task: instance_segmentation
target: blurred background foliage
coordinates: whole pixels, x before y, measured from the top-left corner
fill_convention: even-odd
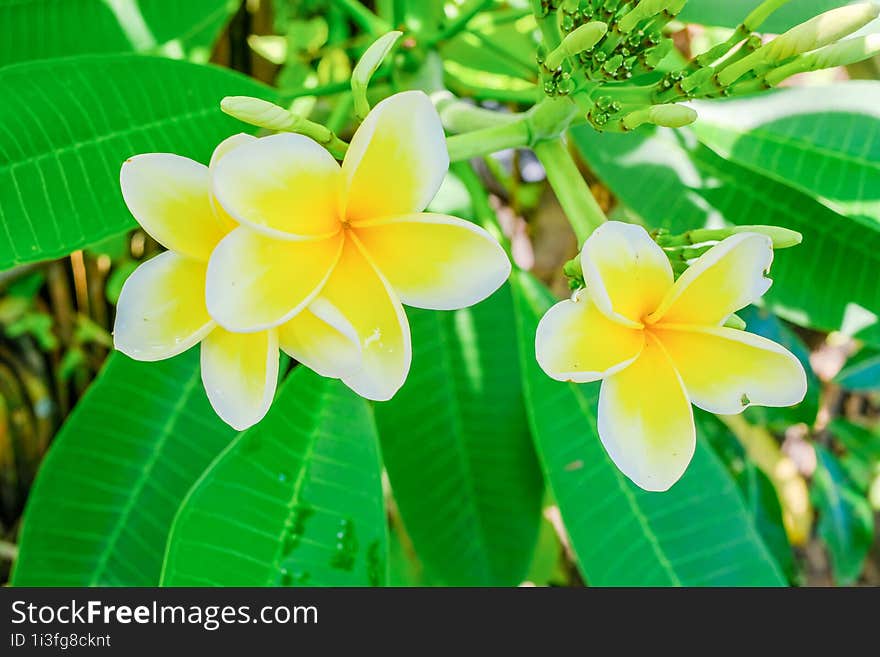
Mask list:
[[[609,464],[590,426],[595,387],[559,387],[535,370],[527,336],[548,303],[568,290],[560,267],[578,251],[575,238],[531,151],[508,151],[455,166],[432,208],[475,219],[498,218],[523,273],[476,309],[440,314],[408,310],[416,348],[412,378],[393,404],[369,406],[299,368],[278,393],[294,410],[239,436],[211,418],[199,388],[185,387],[196,371],[192,355],[148,367],[115,357],[77,408],[110,353],[114,305],[127,274],[161,248],[134,225],[117,193],[117,167],[95,143],[119,141],[120,153],[167,150],[204,160],[215,142],[242,127],[215,110],[221,96],[245,93],[277,100],[349,137],[354,127],[348,86],[352,67],[380,27],[405,31],[398,56],[375,75],[370,92],[379,98],[403,86],[433,48],[442,56],[445,85],[455,94],[499,111],[525,110],[536,97],[535,23],[527,2],[377,0],[363,4],[328,0],[138,0],[0,0],[0,186],[3,226],[0,290],[0,578],[6,579],[19,552],[23,510],[37,470],[60,428],[72,437],[52,452],[59,465],[28,512],[42,515],[18,566],[20,583],[121,584],[534,584],[539,585],[720,583],[879,584],[880,568],[876,515],[880,507],[880,261],[880,62],[799,77],[777,96],[697,107],[702,119],[692,128],[611,135],[576,128],[569,143],[592,190],[609,216],[680,230],[718,222],[779,224],[805,233],[804,245],[778,256],[768,305],[742,313],[750,330],[786,345],[805,363],[811,384],[806,401],[791,410],[754,408],[735,418],[698,417],[701,444],[687,477],[667,495],[639,494]],[[722,40],[757,3],[692,1],[674,27],[675,59]],[[303,523],[327,524],[312,531],[335,535],[333,569],[305,568]],[[777,32],[843,2],[812,0],[790,3],[766,27]],[[95,177],[65,176],[63,166],[40,168],[40,158],[60,139]],[[274,500],[250,526],[233,524],[253,508],[237,487],[255,479]],[[201,76],[168,60],[218,64],[244,76],[215,71]],[[20,234],[34,228],[41,258],[29,257]],[[223,547],[194,548],[211,531],[226,533]],[[128,423],[131,442],[116,442],[112,427]],[[114,493],[134,479],[136,491],[114,502]],[[69,494],[79,506],[51,505]],[[162,548],[169,530],[174,538],[163,561]],[[711,483],[730,482],[716,492],[703,490]],[[157,56],[146,63],[123,52]],[[385,470],[378,469],[377,434]]]

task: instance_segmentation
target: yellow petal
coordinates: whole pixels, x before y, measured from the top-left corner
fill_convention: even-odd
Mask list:
[[[117,349],[132,358],[143,361],[156,361],[180,354],[199,342],[215,326],[206,309],[204,295],[206,265],[169,251],[163,253],[140,265],[129,277],[124,284],[119,297],[114,328],[114,344]]]
[[[732,313],[756,301],[770,288],[771,281],[763,275],[768,271],[773,259],[772,243],[769,237],[753,233],[740,233],[727,238],[712,248],[695,261],[676,282],[655,312],[650,316],[649,321],[677,324],[722,324]]]
[[[645,339],[643,331],[623,326],[602,314],[584,291],[580,291],[572,300],[562,301],[551,308],[543,317],[538,326],[535,340],[537,361],[547,375],[557,380],[585,383],[601,379],[630,365],[642,351]]]
[[[364,254],[355,236],[348,234],[342,256],[330,279],[322,291],[319,300],[326,301],[341,312],[355,330],[362,354],[360,368],[341,377],[342,381],[361,396],[376,401],[389,400],[404,383],[411,363],[411,345],[408,321],[401,305],[390,286]]]
[[[641,488],[651,491],[664,491],[671,487],[684,473],[694,453],[696,437],[692,409],[679,376],[657,340],[648,335],[643,352],[633,364],[603,381],[600,393],[598,413],[598,428],[600,437],[610,457],[622,472]]]
[[[209,168],[190,159],[171,154],[153,153],[134,156],[125,161],[120,171],[120,181],[123,198],[132,214],[144,230],[165,247],[194,259],[207,261],[212,250],[223,236],[224,232],[213,211],[210,193]]]
[[[340,167],[333,157],[321,146],[305,136],[289,133],[278,133],[235,147],[218,161],[213,172],[213,192],[220,204],[237,221],[267,235],[290,240],[314,239],[332,235],[339,229]]]
[[[279,343],[282,350],[296,360],[323,376],[337,379],[354,372],[361,366],[361,355],[360,340],[355,329],[340,311],[323,298],[318,297],[311,305],[288,322],[279,327]]]
[[[637,325],[657,307],[673,283],[673,273],[667,256],[642,227],[610,220],[595,230],[585,243],[581,256],[582,269],[589,294],[600,310],[611,318],[631,326]]]
[[[425,209],[438,190],[448,169],[449,161],[444,132],[438,115],[428,96],[420,91],[407,91],[392,96],[380,102],[370,113],[355,134],[344,160],[343,167],[346,195],[346,217],[353,222],[420,212]]]
[[[475,224],[447,215],[420,213],[371,222],[357,227],[356,234],[372,260],[391,285],[404,304],[421,308],[448,310],[463,308],[482,301],[496,291],[510,275],[511,265],[503,249],[490,234]]]
[[[205,338],[201,347],[201,370],[202,380],[210,403],[220,418],[235,429],[241,431],[259,422],[266,414],[272,402],[277,384],[279,364],[278,339],[277,332],[272,330],[249,334],[232,333],[218,327]]]
[[[237,147],[254,142],[257,138],[251,135],[244,133],[240,133],[231,136],[220,143],[215,149],[210,160],[209,169],[212,175],[220,159]],[[225,234],[237,227],[238,223],[230,216],[216,199],[213,194],[212,189],[211,198],[212,206],[219,222]]]
[[[289,320],[312,301],[327,280],[340,254],[343,240],[341,233],[324,240],[302,241],[287,241],[270,238],[241,226],[223,239],[213,253],[208,265],[206,288],[207,307],[212,317],[222,326],[230,331],[251,332],[275,327]]]
[[[665,347],[681,376],[691,401],[701,409],[720,414],[737,414],[750,404],[779,407],[795,405],[804,399],[807,387],[806,375],[803,367],[796,357],[783,347],[762,337],[743,331],[721,327],[692,327],[682,326],[677,329],[653,329],[654,333]]]

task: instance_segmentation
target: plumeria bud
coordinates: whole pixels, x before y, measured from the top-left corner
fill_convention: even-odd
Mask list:
[[[738,330],[745,330],[747,327],[746,322],[740,317],[736,314],[733,314],[728,317],[723,326],[728,328],[732,328]]]
[[[608,30],[608,24],[598,21],[592,21],[579,27],[566,36],[560,45],[547,55],[544,64],[550,70],[556,70],[566,58],[591,49],[604,37]]]
[[[765,61],[780,61],[795,55],[811,51],[836,42],[842,38],[851,34],[876,18],[880,15],[880,6],[872,2],[866,2],[829,11],[793,28],[775,39],[763,47]]]
[[[766,75],[765,80],[770,86],[775,86],[792,75],[807,72],[849,65],[868,59],[880,53],[880,34],[872,34],[864,37],[845,40],[800,57],[794,61],[770,72]]]
[[[351,84],[354,101],[354,111],[357,117],[362,120],[370,111],[370,107],[366,97],[366,90],[373,75],[388,55],[403,33],[399,31],[391,31],[378,38],[366,51],[357,63],[352,73]]]
[[[770,238],[773,249],[780,249],[789,248],[800,244],[803,238],[799,232],[778,226],[764,225],[742,225],[725,228],[708,228],[691,230],[679,235],[671,235],[664,233],[657,235],[657,243],[666,248],[680,247],[723,240],[734,235],[744,233],[760,234]]]
[[[718,80],[724,87],[729,85],[759,65],[780,62],[794,56],[812,51],[831,44],[856,31],[880,15],[880,6],[872,2],[867,2],[835,9],[824,13],[788,31],[746,57],[728,67],[718,74]]]
[[[270,102],[257,98],[245,96],[230,96],[222,99],[221,104],[221,110],[225,113],[246,123],[269,130],[283,132],[293,132],[305,135],[323,145],[335,155],[339,156],[345,153],[347,145],[325,126],[316,123]]]
[[[617,28],[620,33],[627,34],[636,28],[640,22],[649,19],[658,14],[664,11],[671,15],[675,15],[679,13],[686,3],[686,0],[642,0],[630,11],[621,18],[618,23]]]
[[[692,123],[698,118],[697,112],[686,106],[674,104],[667,105],[655,105],[645,109],[632,112],[623,119],[624,128],[633,129],[645,123],[650,123],[663,127],[676,128],[683,127]]]
[[[802,243],[803,239],[802,234],[796,231],[777,226],[761,225],[744,225],[733,228],[731,234],[744,233],[757,233],[770,237],[774,249],[783,249],[793,247]]]

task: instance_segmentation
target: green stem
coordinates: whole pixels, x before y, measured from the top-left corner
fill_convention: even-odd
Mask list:
[[[443,90],[435,92],[431,96],[432,100],[447,131],[458,134],[495,127],[522,119],[523,114],[506,113],[489,110],[460,100],[448,91]]]
[[[472,0],[470,4],[461,9],[460,13],[454,20],[450,22],[438,33],[429,40],[431,45],[447,40],[457,35],[464,30],[473,18],[493,4],[494,0]]]
[[[369,10],[357,0],[333,0],[336,5],[347,12],[354,22],[367,32],[374,36],[378,36],[390,31],[391,27],[383,20]]]
[[[537,143],[533,148],[536,155],[546,171],[547,178],[577,237],[578,242],[581,246],[594,230],[606,220],[605,214],[596,201],[561,137]]]
[[[528,146],[530,142],[530,132],[528,124],[524,117],[520,119],[503,124],[449,137],[447,143],[450,159],[454,162],[467,160],[511,148],[524,147]]]
[[[557,21],[557,16],[556,12],[551,12],[544,17],[541,7],[541,0],[531,0],[531,7],[542,36],[544,46],[547,52],[551,51],[559,46],[562,40],[562,36]]]

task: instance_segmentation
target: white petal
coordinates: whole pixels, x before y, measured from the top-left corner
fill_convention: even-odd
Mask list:
[[[120,171],[120,182],[123,198],[132,214],[144,230],[165,247],[194,259],[205,261],[225,233],[225,228],[217,218],[212,207],[209,172],[207,167],[192,160],[172,154],[153,153],[134,156],[125,161]]]
[[[342,313],[356,332],[362,355],[361,366],[354,372],[342,376],[342,381],[361,396],[376,401],[385,401],[391,398],[404,383],[408,374],[412,355],[409,325],[402,307],[390,286],[366,257],[353,236],[348,234],[342,256],[319,298],[328,302]]]
[[[482,301],[496,291],[507,279],[511,270],[510,262],[501,246],[489,233],[475,224],[447,215],[421,213],[376,221],[356,228],[356,234],[372,260],[394,289],[404,304],[422,308],[448,310],[463,308]]]
[[[538,363],[547,375],[557,380],[584,383],[599,380],[631,364],[642,351],[645,339],[644,331],[624,326],[601,313],[584,290],[570,300],[562,301],[548,310],[539,323],[536,334],[536,355]]]
[[[448,170],[449,160],[444,131],[436,110],[427,95],[420,91],[406,91],[387,98],[375,106],[355,134],[343,162],[343,172],[346,194],[345,215],[352,223],[383,217],[404,215],[423,211],[436,194]]]
[[[282,350],[293,358],[322,376],[338,379],[356,372],[361,366],[362,357],[361,353],[360,340],[355,329],[342,313],[325,299],[318,297],[311,305],[288,322],[279,327],[279,343]]]
[[[657,340],[649,337],[641,355],[633,364],[604,380],[601,387],[598,412],[598,428],[600,437],[610,457],[622,472],[641,488],[650,491],[665,491],[681,478],[691,460],[695,451],[696,435],[691,406],[680,378]]]
[[[249,334],[231,333],[218,327],[205,338],[201,347],[201,372],[203,384],[212,407],[222,420],[237,430],[244,430],[260,421],[269,410],[276,390],[279,367],[279,357],[277,332],[273,330]]]
[[[799,360],[784,347],[762,337],[743,331],[721,327],[680,327],[676,330],[654,329],[654,333],[666,349],[681,376],[690,398],[694,404],[703,409],[717,414],[734,414],[742,412],[749,404],[777,407],[791,406],[803,400],[807,390],[806,374]]]
[[[772,241],[768,236],[752,233],[740,233],[727,238],[712,248],[695,261],[675,283],[648,321],[654,322],[680,324],[722,324],[731,314],[761,298],[773,282],[764,275],[770,268],[773,258]]]
[[[220,204],[235,220],[261,233],[278,238],[290,240],[324,238],[339,231],[341,173],[339,165],[326,149],[305,136],[291,133],[279,133],[238,146],[226,154],[217,164],[213,172],[213,192]]]
[[[114,328],[114,347],[134,359],[144,361],[156,361],[180,354],[199,342],[215,325],[207,311],[204,298],[206,264],[183,257],[169,250],[140,265],[129,277],[124,284],[119,297]]]
[[[223,239],[212,255],[208,265],[206,292],[207,306],[212,317],[227,330],[239,332],[252,332],[278,326],[292,318],[312,301],[326,282],[340,255],[343,241],[341,232],[330,239],[309,241],[287,241],[270,238],[241,226]]]
[[[582,251],[581,260],[585,283],[591,297],[601,311],[611,318],[631,326],[642,323],[645,317],[655,310],[673,283],[673,272],[668,258],[662,249],[641,226],[613,221],[609,221],[597,228],[587,240]]]

